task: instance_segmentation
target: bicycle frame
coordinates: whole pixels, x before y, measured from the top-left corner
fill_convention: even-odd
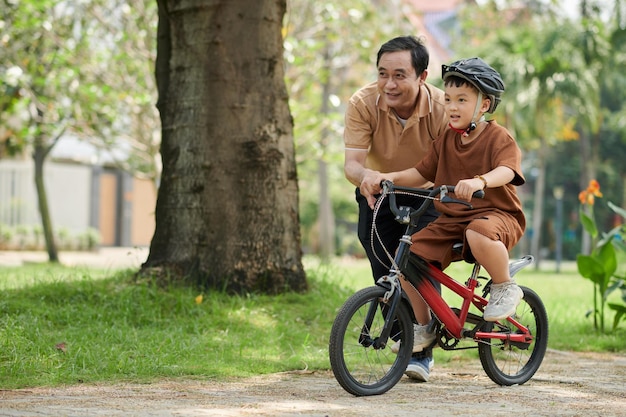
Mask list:
[[[518,329],[519,333],[488,332],[467,330],[464,327],[471,305],[476,306],[482,312],[488,301],[485,298],[475,293],[478,283],[478,274],[480,270],[480,265],[474,264],[472,273],[465,286],[431,264],[418,258],[413,258],[419,260],[419,265],[414,262],[410,263],[417,267],[415,276],[407,270],[404,277],[415,287],[439,321],[452,336],[458,339],[466,337],[471,337],[476,340],[483,339],[500,339],[518,343],[530,343],[533,338],[528,329],[511,317],[506,320]],[[458,315],[452,310],[429,279],[433,279],[459,296],[463,301]]]
[[[376,286],[361,289],[348,298],[337,314],[329,337],[329,358],[334,377],[346,391],[357,396],[378,395],[387,392],[406,374],[410,377],[416,364],[412,361],[413,356],[416,315],[410,303],[416,289],[428,306],[434,318],[431,330],[435,336],[431,345],[426,347],[420,342],[421,347],[428,349],[437,344],[444,350],[477,349],[478,357],[487,376],[495,383],[503,386],[520,385],[528,381],[538,369],[546,352],[548,339],[548,320],[545,308],[538,294],[530,288],[520,285],[523,297],[511,316],[495,322],[487,322],[483,316],[493,284],[489,277],[479,276],[482,267],[474,262],[470,278],[457,280],[410,250],[414,233],[419,229],[419,219],[433,201],[471,205],[447,195],[454,192],[454,186],[442,185],[429,190],[394,186],[392,182],[384,181],[380,184],[383,192],[374,209],[374,218],[384,197],[388,195],[390,208],[398,222],[407,226],[393,256],[385,249],[385,254],[391,262],[389,273],[376,280]],[[394,193],[424,196],[425,200],[417,207],[396,205]],[[508,263],[511,277],[534,260],[530,254]],[[445,295],[450,304],[442,296],[439,288],[447,288]],[[479,280],[489,280],[480,291]],[[459,244],[455,243],[452,250],[458,255]],[[473,198],[481,198],[485,196],[475,192]],[[376,233],[374,221],[372,235]],[[470,343],[458,343],[464,339]]]
[[[475,306],[482,312],[489,301],[474,292],[478,285],[478,275],[480,271],[480,265],[475,263],[471,275],[465,285],[460,283],[433,265],[410,253],[411,236],[416,230],[417,220],[425,211],[430,202],[425,201],[418,210],[413,211],[408,207],[398,207],[395,202],[395,194],[389,194],[391,210],[395,213],[398,221],[408,225],[404,236],[400,239],[400,243],[394,259],[394,265],[398,266],[399,270],[390,269],[390,276],[380,278],[384,281],[395,280],[392,277],[408,280],[416,289],[429,307],[432,312],[450,335],[457,339],[470,337],[477,341],[481,339],[497,339],[506,340],[511,342],[528,344],[532,342],[533,338],[528,329],[512,317],[505,319],[519,331],[515,333],[477,331],[480,324],[472,330],[465,329],[464,325],[468,316],[471,305]],[[459,296],[463,301],[458,316],[450,307],[433,284],[431,280],[438,282]],[[464,204],[470,204],[457,200],[451,199],[448,195],[448,191],[453,192],[455,187],[447,186],[441,186],[439,191],[441,201],[453,201]],[[395,290],[402,291],[399,284],[392,282],[391,292],[388,293],[389,298]],[[386,338],[391,324],[385,323],[381,338]],[[395,186],[395,190],[412,190],[409,188]],[[396,302],[392,299],[391,311],[395,311]],[[432,197],[437,194],[437,190],[432,190],[428,197]],[[390,183],[383,184],[384,188],[389,188]],[[477,196],[481,197],[485,194],[479,191]],[[412,269],[408,265],[412,265],[416,268]]]

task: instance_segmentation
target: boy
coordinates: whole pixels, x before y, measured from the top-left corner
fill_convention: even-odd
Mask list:
[[[443,66],[442,76],[445,88],[445,105],[450,128],[434,142],[431,151],[413,168],[380,175],[361,187],[361,191],[372,205],[376,202],[372,197],[380,191],[380,183],[384,178],[398,185],[420,187],[431,181],[436,185],[454,185],[457,199],[469,201],[474,191],[485,190],[485,198],[472,200],[473,209],[460,204],[435,202],[435,206],[441,214],[439,218],[412,236],[412,252],[444,269],[453,261],[452,245],[463,241],[463,258],[469,261],[476,260],[486,269],[493,281],[489,302],[484,312],[484,320],[493,321],[502,320],[513,314],[523,295],[522,291],[511,279],[508,266],[509,260],[508,253],[521,238],[525,228],[525,219],[515,187],[524,184],[525,180],[521,172],[521,151],[508,131],[494,121],[486,121],[483,114],[494,112],[505,88],[499,73],[479,58],[470,58]],[[435,335],[428,332],[430,312],[423,300],[407,287],[416,317],[414,351],[419,351],[435,342]],[[409,283],[403,280],[402,285],[410,287]]]

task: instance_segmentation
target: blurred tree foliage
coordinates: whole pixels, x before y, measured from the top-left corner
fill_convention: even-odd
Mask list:
[[[488,1],[476,8],[467,8],[459,15],[463,26],[456,43],[456,55],[480,55],[502,72],[507,87],[502,106],[503,112],[496,115],[512,132],[525,151],[524,163],[528,184],[523,191],[529,220],[531,242],[529,251],[540,259],[544,253],[551,257],[554,253],[555,231],[555,187],[563,187],[565,210],[563,236],[567,258],[574,259],[577,251],[589,252],[589,239],[579,225],[577,194],[592,178],[610,186],[604,189],[613,201],[624,201],[624,184],[626,169],[621,161],[626,147],[626,136],[623,125],[626,98],[626,74],[617,68],[623,68],[626,58],[624,35],[626,26],[624,2],[617,0],[612,3],[613,13],[609,13],[595,1],[581,0],[576,15],[565,17],[556,8],[561,2],[515,1]],[[599,222],[612,223],[616,217],[606,208],[597,212]],[[485,18],[473,19],[477,14]]]
[[[31,154],[34,162],[36,188],[46,247],[51,261],[58,260],[53,228],[44,181],[44,164],[53,148],[64,135],[78,136],[100,148],[123,150],[117,164],[137,176],[147,176],[157,183],[160,168],[158,162],[159,129],[158,115],[154,106],[156,94],[153,74],[156,37],[156,4],[135,0],[23,0],[6,0],[0,12],[0,88],[4,91],[0,98],[0,155]]]
[[[550,254],[554,249],[554,186],[564,186],[564,255],[571,260],[585,243],[577,212],[577,194],[594,177],[601,183],[607,199],[625,206],[626,153],[626,1],[579,0],[577,13],[564,16],[557,9],[560,1],[487,0],[463,3],[456,12],[457,24],[447,30],[453,35],[451,59],[480,55],[501,71],[508,87],[504,100],[494,117],[509,128],[525,151],[524,167],[528,182],[522,191],[530,228],[523,250]],[[155,109],[154,64],[156,37],[156,2],[128,0],[3,0],[0,19],[0,157],[37,148],[48,150],[63,133],[72,132],[105,148],[124,147],[130,157],[117,162],[131,172],[159,180],[159,120]],[[300,210],[305,251],[323,254],[362,253],[354,229],[357,213],[352,186],[343,176],[343,114],[346,101],[355,90],[376,77],[375,54],[381,43],[394,36],[417,33],[407,17],[414,12],[408,1],[348,0],[289,0],[284,25],[286,76],[295,128],[300,190]],[[598,224],[609,230],[616,219],[609,208],[598,206],[595,213]]]
[[[380,45],[392,37],[415,33],[405,15],[412,10],[399,0],[381,3],[369,0],[323,1],[289,0],[285,24],[285,53],[287,65],[286,78],[289,90],[291,111],[294,118],[300,189],[301,220],[305,250],[325,256],[344,253],[360,253],[361,249],[356,234],[357,209],[354,197],[354,188],[345,178],[343,172],[343,121],[345,105],[352,94],[363,85],[376,79],[375,56]]]

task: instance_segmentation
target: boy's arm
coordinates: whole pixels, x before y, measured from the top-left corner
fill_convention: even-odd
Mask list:
[[[405,170],[387,173],[379,173],[368,178],[368,180],[361,183],[360,190],[361,194],[366,197],[369,206],[373,209],[376,201],[375,195],[379,194],[381,190],[380,183],[384,180],[389,180],[397,185],[409,187],[424,187],[432,185],[428,180],[423,177],[417,169],[413,168],[409,168]]]
[[[470,201],[474,192],[480,190],[499,187],[507,184],[511,182],[515,176],[515,173],[510,167],[500,166],[484,174],[475,176],[474,178],[460,180],[455,187],[455,191],[456,197],[463,200]]]

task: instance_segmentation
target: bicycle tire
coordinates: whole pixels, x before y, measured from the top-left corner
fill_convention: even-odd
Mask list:
[[[531,379],[542,363],[548,345],[548,320],[546,310],[539,296],[529,288],[521,286],[524,295],[514,315],[517,321],[528,328],[534,337],[533,341],[527,345],[514,344],[500,339],[481,339],[478,346],[479,356],[483,369],[492,381],[502,386],[521,385]],[[481,330],[492,331],[513,332],[515,327],[507,321],[486,324]]]
[[[396,385],[401,378],[411,357],[413,342],[413,321],[409,309],[403,301],[396,308],[394,333],[384,348],[375,349],[372,343],[380,333],[385,322],[384,306],[382,299],[386,291],[384,288],[374,286],[360,290],[351,296],[340,309],[333,323],[329,341],[329,357],[332,370],[337,381],[347,392],[357,396],[381,395]],[[398,354],[394,354],[389,347],[399,339],[400,347]],[[374,312],[370,326],[365,325],[369,310]],[[371,309],[372,303],[376,303],[376,308]],[[362,331],[367,329],[366,334]]]

